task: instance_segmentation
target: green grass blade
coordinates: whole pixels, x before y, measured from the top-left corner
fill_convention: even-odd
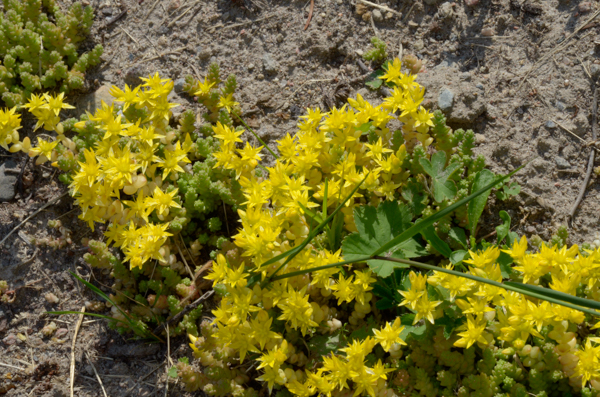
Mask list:
[[[300,245],[289,250],[274,257],[260,265],[260,268],[270,265],[284,258],[288,257],[285,263],[280,266],[273,274],[274,275],[286,264],[310,243],[310,242],[333,218],[343,207],[347,201],[351,199],[369,175],[368,173],[363,179],[352,191],[338,206],[331,214],[312,231],[309,234],[305,240]]]
[[[514,286],[534,292],[556,299],[568,302],[576,305],[593,309],[600,310],[600,302],[567,294],[563,292],[558,291],[533,285],[520,283],[516,282],[505,282],[505,284]]]
[[[465,278],[519,293],[524,295],[543,300],[596,316],[600,316],[600,312],[595,311],[588,308],[573,304],[569,302],[554,298],[533,290],[515,285],[511,285],[508,283],[503,283],[464,273],[444,268],[404,259],[381,257],[377,256],[372,259],[385,260],[407,264],[415,267],[444,273],[459,277]],[[546,294],[549,289],[542,288]]]
[[[323,207],[322,213],[325,218],[327,216],[328,196],[328,180],[329,179],[325,178],[324,183],[324,188]]]
[[[490,183],[474,193],[460,200],[446,208],[438,212],[415,224],[393,239],[383,245],[371,254],[371,256],[377,256],[387,251],[417,234],[421,232],[428,227],[452,212],[457,209],[468,203],[475,198],[481,195],[498,184],[509,178],[522,169],[526,164],[508,174],[503,176],[495,181]]]

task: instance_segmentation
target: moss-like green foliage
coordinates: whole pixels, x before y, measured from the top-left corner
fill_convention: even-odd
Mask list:
[[[73,4],[67,13],[62,13],[54,0],[4,0],[4,14],[0,14],[0,94],[5,105],[9,107],[24,103],[29,97],[31,93],[37,90],[56,88],[65,93],[82,87],[84,82],[84,71],[99,63],[103,50],[102,46],[98,45],[90,52],[82,55],[78,54],[78,46],[89,33],[93,22],[93,11],[91,7],[84,7],[79,3]]]
[[[371,37],[371,44],[375,47],[371,49],[364,53],[363,58],[368,61],[372,61],[376,63],[380,63],[384,62],[387,58],[387,47],[386,43],[377,37]]]

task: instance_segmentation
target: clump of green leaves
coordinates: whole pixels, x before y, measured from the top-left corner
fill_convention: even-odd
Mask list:
[[[378,64],[380,64],[388,58],[387,50],[387,46],[385,42],[377,37],[375,36],[370,39],[373,48],[367,51],[363,54],[363,58],[367,61],[372,61]]]
[[[85,71],[99,63],[103,50],[102,45],[97,45],[91,52],[81,55],[77,52],[79,45],[89,34],[93,21],[93,9],[89,6],[84,7],[79,3],[74,3],[66,13],[61,12],[54,0],[4,0],[4,14],[0,14],[0,94],[7,107],[23,104],[33,92],[43,89],[57,88],[66,93],[83,87]]]

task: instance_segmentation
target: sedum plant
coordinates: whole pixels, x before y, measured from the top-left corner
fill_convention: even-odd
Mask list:
[[[90,6],[84,7],[79,3],[74,3],[66,14],[61,12],[54,0],[4,0],[4,13],[0,15],[0,94],[5,105],[9,107],[25,103],[33,92],[55,88],[62,92],[67,93],[74,89],[82,88],[84,83],[84,74],[87,69],[99,63],[103,50],[102,46],[98,45],[90,52],[82,55],[78,54],[78,47],[89,33],[93,22],[93,11]]]
[[[214,169],[215,160],[211,152],[216,146],[215,138],[198,134],[194,125],[195,115],[189,111],[182,113],[178,123],[171,124],[171,109],[178,105],[169,102],[167,98],[173,87],[173,82],[156,75],[147,77],[143,86],[121,89],[113,86],[111,93],[120,106],[103,104],[94,114],[85,114],[79,119],[60,120],[60,110],[71,106],[63,102],[63,95],[32,95],[25,107],[39,120],[35,127],[57,132],[55,140],[38,138],[37,147],[27,138],[18,140],[18,116],[6,110],[7,126],[4,140],[11,143],[10,152],[22,151],[37,159],[36,163],[49,162],[64,172],[59,178],[67,184],[82,212],[80,217],[93,231],[97,224],[105,224],[104,232],[107,242],[87,241],[90,252],[85,255],[86,262],[114,276],[112,303],[113,326],[122,331],[127,331],[130,323],[162,323],[167,317],[176,315],[200,295],[195,281],[197,266],[204,264],[212,248],[221,247],[227,240],[223,223],[220,218],[224,210],[232,211],[241,200],[241,191],[232,171]],[[183,332],[197,334],[195,322],[202,310],[201,306],[184,316],[171,330],[171,335]],[[119,249],[121,255],[111,252],[109,245]]]
[[[261,147],[243,146],[238,131],[227,127],[219,133],[220,151],[214,154],[220,165],[236,172],[247,200],[240,212],[241,227],[233,239],[240,255],[219,255],[208,277],[222,298],[211,322],[203,325],[200,337],[190,336],[194,356],[206,368],[199,373],[186,363],[179,363],[176,369],[190,391],[201,389],[212,395],[256,395],[256,385],[230,371],[234,368],[259,369],[254,378],[276,395],[387,396],[414,395],[479,395],[542,393],[546,384],[560,383],[560,390],[584,390],[590,395],[596,393],[599,368],[597,338],[578,339],[572,331],[579,325],[590,329],[595,312],[587,299],[571,305],[574,294],[597,300],[596,263],[587,256],[598,255],[555,246],[542,254],[528,253],[526,243],[510,233],[510,217],[503,212],[496,244],[477,243],[474,237],[490,188],[504,181],[483,168],[482,160],[473,159],[471,138],[464,132],[453,132],[441,122],[441,118],[420,107],[422,89],[397,61],[388,65],[384,78],[395,85],[393,95],[376,108],[361,98],[348,100],[350,105],[324,114],[317,109],[307,111],[296,135],[280,139],[275,166],[257,171]],[[405,259],[428,257],[436,253],[434,266]],[[386,128],[391,118],[398,118],[403,128],[393,132]],[[575,269],[583,266],[585,277],[573,278]],[[463,182],[466,197],[456,200]],[[216,368],[222,376],[216,380],[209,376]],[[544,344],[548,356],[542,357],[538,344]],[[543,294],[526,283],[543,285]],[[425,270],[408,272],[408,265]],[[503,195],[515,187],[500,188]],[[426,341],[435,335],[435,345]]]

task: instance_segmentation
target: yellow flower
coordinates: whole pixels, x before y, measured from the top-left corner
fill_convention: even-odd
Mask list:
[[[382,330],[373,329],[374,336],[376,341],[378,341],[384,350],[384,351],[388,352],[392,345],[397,343],[403,345],[407,344],[400,338],[400,334],[404,328],[401,324],[399,316],[398,316],[392,325],[388,321],[385,326]]]
[[[460,327],[460,329],[464,329],[465,331],[457,334],[462,338],[454,342],[454,346],[465,348],[469,348],[475,343],[480,343],[483,345],[487,345],[487,341],[484,336],[485,334],[486,323],[485,320],[475,321],[471,315],[467,315],[467,324]]]
[[[152,199],[148,199],[149,206],[152,210],[156,209],[159,215],[168,214],[168,208],[181,208],[180,204],[177,203],[174,199],[175,195],[178,193],[178,189],[176,188],[169,193],[164,192],[157,186],[154,191]]]
[[[233,94],[229,94],[229,95],[219,97],[219,101],[217,105],[220,108],[224,108],[229,112],[230,112],[237,106],[240,104],[233,99]]]

